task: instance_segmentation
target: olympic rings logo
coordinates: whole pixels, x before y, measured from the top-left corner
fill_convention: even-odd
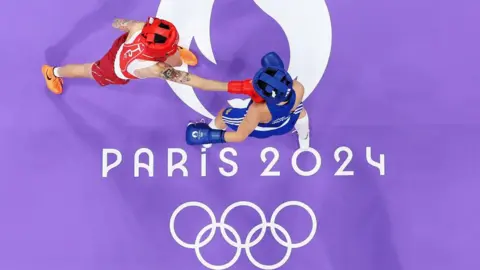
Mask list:
[[[223,270],[232,267],[240,258],[242,249],[245,249],[246,255],[251,263],[259,269],[270,270],[277,269],[284,265],[290,257],[292,250],[306,245],[314,238],[317,228],[317,222],[315,214],[311,208],[303,202],[295,201],[290,201],[283,203],[275,209],[269,221],[267,221],[266,217],[261,208],[255,204],[247,201],[239,201],[228,206],[222,214],[219,222],[217,222],[215,215],[211,209],[205,204],[198,202],[188,202],[184,203],[175,209],[170,219],[170,231],[173,238],[179,245],[185,248],[194,250],[197,257],[202,265],[212,270]],[[312,228],[310,233],[306,239],[298,243],[293,243],[289,233],[281,226],[275,223],[278,214],[285,208],[291,206],[297,206],[302,208],[311,216]],[[198,207],[206,211],[211,220],[211,224],[207,225],[199,231],[193,244],[185,243],[177,234],[175,228],[175,220],[178,214],[187,207]],[[285,255],[280,261],[272,265],[265,265],[257,261],[253,256],[250,249],[260,243],[265,235],[267,228],[269,228],[275,240],[281,245],[287,248]],[[243,243],[237,231],[231,226],[225,223],[228,215],[233,209],[242,206],[253,208],[259,215],[261,219],[261,223],[252,228],[247,235],[245,243]],[[201,254],[200,249],[210,243],[214,237],[218,227],[222,236],[226,242],[237,249],[233,258],[228,262],[222,265],[215,265],[206,261]],[[277,233],[277,230],[281,232],[286,240],[281,239]],[[229,237],[226,231],[228,231],[235,237],[234,241]],[[255,233],[261,230],[257,238],[252,240]],[[201,241],[206,232],[210,231],[206,239]]]

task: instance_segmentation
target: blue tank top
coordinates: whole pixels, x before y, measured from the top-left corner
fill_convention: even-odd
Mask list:
[[[292,114],[292,110],[295,104],[296,100],[296,95],[292,94],[289,100],[286,104],[282,105],[272,104],[267,103],[268,110],[270,111],[272,118],[270,122],[266,123],[260,123],[259,122],[258,127],[278,127],[283,126],[285,122],[289,121]],[[296,122],[296,120],[299,118],[295,118],[295,121]],[[295,124],[295,123],[291,123],[291,124]],[[251,102],[249,105],[250,106]]]

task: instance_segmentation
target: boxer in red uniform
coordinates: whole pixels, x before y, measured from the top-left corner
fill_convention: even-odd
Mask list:
[[[103,58],[93,63],[77,64],[71,64],[59,67],[55,67],[47,65],[42,66],[42,72],[49,90],[56,94],[61,94],[63,91],[63,78],[88,78],[93,79],[101,86],[112,85],[123,85],[128,83],[132,79],[155,78],[160,77],[166,79],[165,72],[171,72],[172,67],[181,66],[183,62],[188,65],[193,66],[197,64],[197,59],[195,55],[188,50],[178,46],[179,35],[174,25],[167,21],[157,18],[149,17],[147,22],[143,22],[121,19],[115,19],[112,25],[115,28],[127,32],[115,40],[110,49]],[[173,78],[175,74],[169,74]]]

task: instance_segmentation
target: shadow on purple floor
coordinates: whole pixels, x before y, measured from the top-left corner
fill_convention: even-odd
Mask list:
[[[327,252],[334,269],[348,270],[352,269],[365,270],[399,270],[403,269],[396,247],[392,233],[392,226],[385,199],[378,185],[378,181],[388,181],[378,175],[374,168],[365,166],[364,160],[354,158],[347,169],[355,170],[355,178],[334,177],[329,186],[329,197],[324,200],[324,204],[317,209],[323,209],[326,213],[323,217],[324,227],[333,230],[320,232],[328,247]],[[353,153],[361,152],[361,149],[352,149]],[[338,214],[330,215],[333,211]]]
[[[71,49],[94,33],[101,29],[101,26],[107,24],[111,24],[114,18],[122,17],[127,18],[137,5],[135,5],[136,2],[132,0],[102,0],[100,6],[95,10],[82,17],[68,33],[57,43],[48,48],[45,52],[47,63],[54,65],[66,64],[63,62]],[[89,61],[93,61],[96,59],[92,59]],[[107,43],[105,46],[108,47]]]
[[[126,166],[120,166],[115,169],[115,173],[113,177],[109,177],[107,184],[111,184],[115,185],[124,200],[131,209],[132,214],[137,217],[137,220],[144,220],[142,214],[145,210],[142,202],[158,197],[158,193],[152,192],[151,183],[143,181],[137,181],[133,178],[132,171]],[[86,120],[72,109],[60,96],[48,95],[50,100],[65,119],[70,129],[71,128],[75,135],[87,148],[91,149],[93,153],[98,153],[97,159],[101,154],[102,148],[109,148],[113,147],[101,132],[88,124]],[[117,130],[119,134],[130,134],[136,130],[124,124],[126,121],[120,117],[113,115],[106,111],[84,100],[81,105],[101,117],[107,118],[109,122]],[[154,137],[160,141],[165,135],[159,130],[153,129],[143,131],[143,134],[147,134]],[[133,156],[124,156],[123,162],[127,164],[133,164]],[[175,195],[165,191],[162,195],[167,202],[170,196]],[[94,181],[102,181],[100,167],[97,179],[91,179]]]

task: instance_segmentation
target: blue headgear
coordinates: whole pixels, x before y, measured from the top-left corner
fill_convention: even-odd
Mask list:
[[[293,81],[291,77],[285,69],[282,61],[276,53],[270,52],[263,57],[261,62],[263,67],[255,75],[252,81],[253,86],[256,92],[268,103],[272,103],[277,104],[282,102],[289,101],[292,97],[295,98],[295,92],[293,89]]]

